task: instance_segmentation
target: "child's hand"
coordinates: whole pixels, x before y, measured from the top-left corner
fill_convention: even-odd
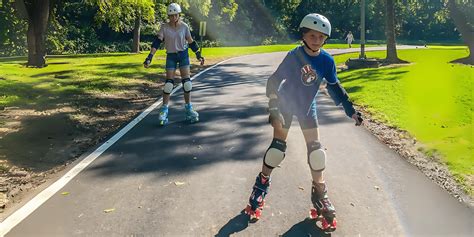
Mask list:
[[[145,68],[148,68],[150,66],[153,56],[154,55],[150,53],[145,60],[143,64]]]
[[[359,112],[357,112],[353,114],[352,117],[356,122],[356,124],[354,125],[358,126],[362,125],[363,121],[362,114]]]
[[[199,51],[196,52],[196,57],[200,62],[201,67],[203,65],[204,65],[205,60],[203,56],[202,58],[201,52]]]

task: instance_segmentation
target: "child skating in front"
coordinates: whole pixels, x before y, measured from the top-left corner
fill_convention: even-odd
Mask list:
[[[289,52],[277,69],[267,81],[266,94],[269,99],[269,121],[274,129],[273,140],[265,153],[263,160],[262,170],[257,177],[247,206],[244,211],[249,215],[252,222],[260,218],[271,181],[270,176],[274,168],[279,166],[285,157],[287,135],[294,115],[297,117],[307,145],[307,159],[312,175],[312,182],[311,201],[314,207],[311,211],[311,217],[320,221],[320,227],[323,231],[330,232],[336,230],[336,211],[328,196],[328,189],[323,176],[323,172],[326,166],[326,154],[320,142],[316,109],[316,97],[322,80],[326,81],[329,94],[337,105],[342,104],[346,115],[355,120],[358,127],[362,122],[361,114],[356,112],[346,92],[338,81],[334,59],[322,47],[331,33],[331,25],[328,19],[322,15],[313,13],[305,16],[301,22],[299,28],[302,36],[303,46],[299,46]]]

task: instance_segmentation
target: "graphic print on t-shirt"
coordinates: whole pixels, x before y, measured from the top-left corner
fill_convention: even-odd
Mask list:
[[[310,86],[315,83],[317,79],[317,75],[316,73],[313,69],[310,64],[305,64],[301,69],[301,79],[304,85],[306,86]]]

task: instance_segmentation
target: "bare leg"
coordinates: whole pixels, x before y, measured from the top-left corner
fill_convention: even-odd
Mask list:
[[[181,77],[181,79],[188,78],[190,78],[190,67],[188,66],[184,66],[186,67],[181,67],[179,68]],[[186,104],[189,104],[191,101],[191,94],[190,92],[188,93],[184,93],[184,99]]]
[[[263,209],[265,196],[267,195],[270,184],[270,175],[273,169],[266,166],[262,164],[262,172],[257,176],[252,192],[249,199],[249,203],[244,211],[250,218],[250,222],[255,222],[260,218]],[[282,123],[274,121],[273,120],[272,125],[274,128],[274,133],[273,137],[280,140],[285,141],[289,130],[282,127]]]
[[[166,70],[166,79],[169,79],[174,80],[175,74],[175,70]],[[163,92],[163,105],[168,105],[170,96],[170,94],[164,94]]]
[[[318,216],[322,216],[321,227],[325,232],[331,232],[335,230],[337,225],[336,218],[336,213],[335,208],[329,199],[327,192],[327,187],[323,175],[323,171],[317,171],[311,170],[313,180],[312,184],[311,199],[314,207],[311,211],[311,218],[316,219]],[[307,143],[314,141],[319,141],[319,132],[318,128],[303,130],[303,134]]]
[[[279,139],[283,141],[286,141],[289,130],[290,129],[283,128],[282,124],[279,122],[273,121],[272,123],[273,129],[274,127],[273,137]],[[264,165],[262,165],[262,174],[264,174],[266,176],[270,176],[271,173],[273,169],[270,168]]]
[[[315,140],[319,141],[320,138],[319,133],[319,129],[317,128],[312,128],[314,129],[310,129],[302,130],[306,143],[308,143]],[[311,173],[313,180],[314,183],[324,183],[323,171],[315,171],[311,170]]]

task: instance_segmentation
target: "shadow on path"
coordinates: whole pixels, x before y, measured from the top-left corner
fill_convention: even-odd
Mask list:
[[[215,236],[218,237],[231,236],[229,235],[237,233],[247,228],[248,227],[249,219],[248,215],[246,215],[242,210],[239,214],[227,222],[219,231]]]
[[[298,237],[303,236],[320,237],[331,236],[331,234],[323,232],[318,228],[315,225],[315,221],[309,218],[306,218],[306,219],[294,225],[286,232],[282,235],[280,236],[287,237]]]

